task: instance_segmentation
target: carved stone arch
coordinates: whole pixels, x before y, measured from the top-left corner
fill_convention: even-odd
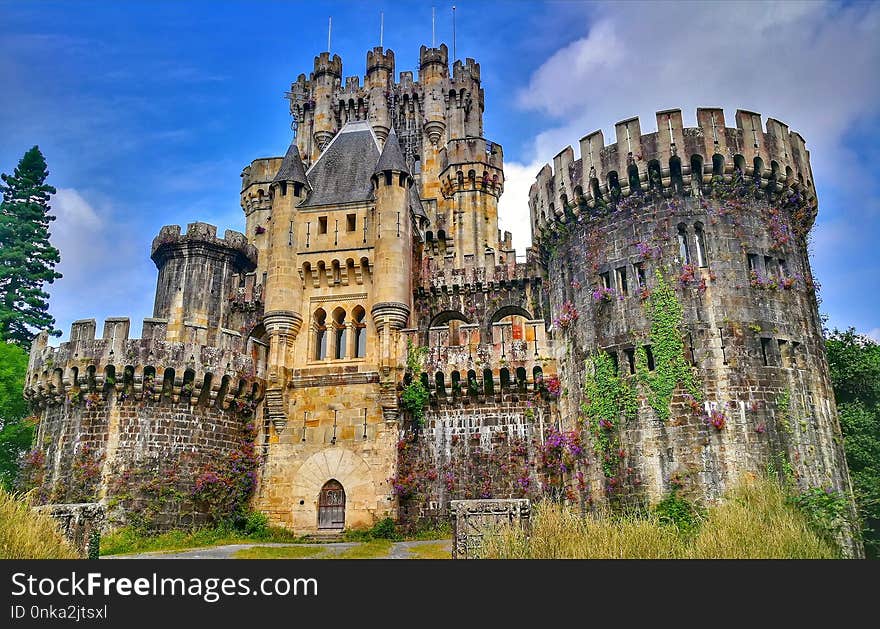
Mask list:
[[[360,521],[369,521],[368,513],[358,514],[358,508],[376,504],[378,496],[389,493],[383,486],[386,482],[383,474],[375,474],[363,458],[347,448],[335,446],[320,451],[309,457],[295,473],[289,503],[293,513],[294,527],[298,530],[312,530],[316,528],[321,489],[331,480],[338,482],[345,491],[346,503],[346,526],[356,525]]]
[[[490,340],[492,337],[492,325],[497,322],[511,315],[521,316],[527,320],[533,320],[532,315],[524,308],[517,304],[509,304],[501,307],[493,312],[491,316],[486,321],[484,327]]]
[[[450,310],[444,310],[432,317],[429,327],[436,327],[444,325],[451,321],[458,320],[467,323],[471,323],[471,320],[467,318],[464,314],[458,311]]]

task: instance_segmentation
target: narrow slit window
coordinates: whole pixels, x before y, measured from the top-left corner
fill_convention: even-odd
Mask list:
[[[781,361],[782,366],[785,368],[791,368],[791,358],[789,353],[789,349],[788,342],[785,340],[777,340],[778,345],[778,349]]]
[[[764,366],[770,366],[770,347],[771,339],[767,338],[760,338],[761,347],[762,361]]]
[[[748,263],[748,267],[749,271],[759,272],[759,256],[756,254],[747,254]]]
[[[626,267],[618,267],[615,272],[617,286],[617,290],[623,295],[628,295],[627,274]]]
[[[644,348],[645,353],[647,362],[647,366],[649,371],[654,371],[655,367],[655,363],[651,345],[645,345]]]
[[[703,226],[701,223],[695,223],[695,238],[697,265],[700,267],[706,267],[708,264],[708,260],[706,248],[705,236]]]
[[[623,350],[626,358],[630,376],[631,375],[635,374],[636,370],[635,363],[635,348],[626,348]]]
[[[645,266],[642,262],[634,264],[635,274],[636,280],[639,288],[646,288],[646,275]]]
[[[677,236],[679,248],[679,258],[682,264],[690,264],[690,254],[687,239],[685,224],[679,224],[677,230]]]

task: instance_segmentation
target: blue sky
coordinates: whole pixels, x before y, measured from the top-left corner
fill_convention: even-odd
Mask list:
[[[327,48],[327,17],[333,15],[332,52],[342,55],[344,75],[363,75],[366,51],[378,43],[380,10],[385,14],[385,46],[395,50],[398,71],[416,70],[419,45],[431,43],[431,7],[437,7],[436,39],[451,45],[451,2],[44,2],[0,2],[0,171],[10,172],[26,149],[37,143],[46,155],[55,188],[53,242],[61,249],[63,278],[51,286],[51,310],[66,337],[70,322],[83,317],[131,316],[135,335],[141,318],[151,315],[156,273],[149,256],[150,243],[162,225],[203,220],[224,228],[243,229],[238,199],[241,169],[255,157],[283,154],[292,137],[284,92],[297,75],[311,71],[314,56]],[[806,137],[821,205],[812,245],[814,270],[822,284],[822,309],[834,327],[850,326],[880,339],[880,170],[876,166],[880,153],[880,3],[607,3],[457,2],[457,6],[457,53],[480,61],[486,97],[485,134],[505,147],[507,181],[501,220],[521,249],[529,242],[526,191],[540,166],[567,145],[599,127],[612,139],[614,122],[640,114],[643,132],[654,130],[653,112],[678,106],[691,126],[698,106],[724,106],[729,124],[737,107],[781,119]]]

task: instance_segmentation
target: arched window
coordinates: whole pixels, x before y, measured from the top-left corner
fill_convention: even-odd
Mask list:
[[[739,178],[744,177],[745,173],[745,157],[737,153],[734,157],[734,175]]]
[[[660,164],[658,160],[651,160],[648,164],[648,179],[649,189],[662,190],[662,180]]]
[[[346,311],[338,306],[333,312],[334,342],[334,359],[344,359],[346,355],[347,328],[346,323]]]
[[[764,169],[763,165],[763,161],[760,157],[756,156],[753,161],[753,177],[757,183],[759,183]]]
[[[488,395],[494,395],[494,380],[492,370],[489,368],[484,368],[483,373],[483,384],[484,392]]]
[[[691,172],[692,180],[696,182],[698,185],[702,185],[703,179],[703,159],[701,155],[694,154],[691,158]]]
[[[510,388],[510,373],[509,368],[505,367],[500,370],[500,387],[502,391]]]
[[[362,358],[366,356],[366,333],[365,312],[364,308],[360,306],[356,306],[353,311],[354,327],[354,335],[355,357]]]
[[[683,188],[682,163],[680,158],[676,156],[672,156],[669,161],[670,177],[671,186],[677,191],[681,191]]]
[[[721,177],[724,172],[724,159],[723,155],[717,153],[712,156],[712,171],[713,177]]]
[[[638,167],[635,163],[631,163],[628,167],[627,171],[630,190],[632,192],[636,192],[641,190],[640,181],[640,177]]]
[[[518,367],[515,372],[517,387],[518,391],[525,391],[526,387],[527,373],[525,367]]]
[[[708,261],[703,224],[698,222],[694,225],[696,249],[696,262],[699,267],[705,267],[708,265]]]
[[[686,233],[686,227],[684,223],[679,223],[677,230],[677,236],[679,248],[679,258],[683,264],[690,264],[690,259],[689,252]]]
[[[620,199],[621,193],[621,189],[618,175],[616,171],[610,171],[608,174],[608,183],[609,193],[612,201],[616,201]]]
[[[326,323],[326,312],[320,308],[315,311],[313,319],[315,339],[315,351],[314,356],[316,360],[324,360],[327,354]]]
[[[436,392],[438,396],[446,396],[445,385],[445,381],[444,374],[439,371],[435,373],[435,380]]]

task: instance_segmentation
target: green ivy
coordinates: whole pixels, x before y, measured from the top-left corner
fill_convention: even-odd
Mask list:
[[[790,414],[791,395],[788,389],[782,391],[776,401],[776,404],[778,413],[776,418],[779,429],[786,433],[791,433]]]
[[[581,409],[593,437],[594,449],[601,459],[605,475],[609,477],[614,475],[615,462],[613,455],[618,446],[617,431],[621,418],[628,420],[635,418],[638,410],[638,399],[634,390],[625,379],[620,376],[610,356],[605,351],[601,351],[586,360],[586,376],[584,384],[584,392],[585,400],[582,404]]]
[[[400,403],[402,408],[411,415],[413,421],[417,426],[422,426],[424,422],[424,408],[429,403],[430,395],[420,378],[423,368],[424,360],[428,351],[428,347],[416,347],[410,339],[407,344],[407,371],[411,378],[410,383],[405,386],[400,396]]]
[[[644,347],[639,347],[636,352],[636,366],[639,381],[649,387],[648,402],[661,420],[668,420],[670,413],[670,404],[676,387],[682,385],[695,399],[702,399],[702,394],[696,376],[684,356],[684,346],[682,338],[683,309],[674,292],[658,269],[656,275],[656,286],[647,301],[646,305],[651,323],[650,340],[655,366],[654,371],[649,371],[646,353]]]

